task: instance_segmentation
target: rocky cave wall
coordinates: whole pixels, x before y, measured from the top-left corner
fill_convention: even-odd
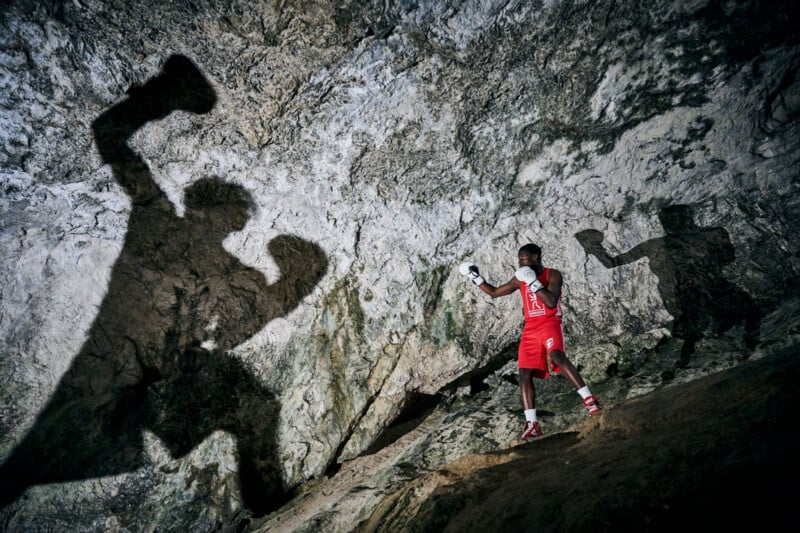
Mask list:
[[[255,504],[240,494],[266,483],[276,496],[365,451],[416,395],[432,395],[512,361],[521,321],[517,296],[491,301],[456,272],[460,261],[475,261],[488,281],[499,284],[512,277],[520,244],[541,244],[545,263],[563,271],[565,331],[571,357],[591,382],[636,368],[642,354],[673,337],[684,343],[685,358],[709,329],[753,345],[759,322],[797,294],[798,260],[798,12],[792,2],[474,1],[430,2],[121,2],[83,1],[10,2],[0,10],[1,260],[0,457],[66,454],[86,443],[119,451],[110,457],[87,456],[23,480],[27,508],[130,505],[159,516],[177,513],[188,500],[200,504],[210,520]],[[191,108],[203,95],[182,70],[163,88],[154,82],[170,57],[185,57],[209,87],[209,109]],[[214,197],[234,195],[242,209],[222,211]],[[128,150],[114,143],[102,153],[104,135],[127,141]],[[149,110],[170,100],[178,111]],[[50,482],[70,482],[56,494]],[[113,116],[105,131],[98,119]],[[78,437],[63,428],[77,423]]]

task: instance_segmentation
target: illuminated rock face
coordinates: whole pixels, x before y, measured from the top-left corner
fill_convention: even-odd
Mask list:
[[[533,241],[543,248],[544,263],[563,272],[566,351],[591,383],[616,383],[607,394],[634,395],[662,379],[692,379],[701,351],[723,366],[792,338],[783,318],[797,296],[800,211],[797,190],[799,84],[795,4],[693,2],[645,8],[633,3],[509,2],[283,3],[208,1],[130,6],[111,2],[18,2],[3,8],[0,65],[0,246],[1,269],[0,453],[7,465],[39,465],[7,493],[3,520],[22,527],[45,515],[66,527],[143,527],[174,522],[201,528],[281,504],[287,492],[386,441],[390,423],[445,396],[487,388],[491,398],[462,412],[460,428],[492,422],[478,437],[468,431],[427,444],[423,468],[433,468],[466,452],[487,450],[516,436],[519,405],[511,380],[520,320],[518,295],[492,301],[456,272],[459,263],[473,260],[489,283],[498,285],[513,277],[518,246]],[[567,426],[574,418],[558,415],[551,426]]]

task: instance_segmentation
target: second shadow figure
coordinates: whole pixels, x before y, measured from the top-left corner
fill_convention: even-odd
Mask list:
[[[694,223],[692,206],[679,204],[663,208],[658,215],[666,235],[640,243],[625,253],[611,256],[602,245],[603,233],[589,228],[574,235],[587,253],[593,255],[607,268],[622,266],[647,257],[652,271],[658,278],[658,288],[665,308],[673,316],[672,335],[683,340],[679,366],[684,366],[688,363],[697,343],[709,329],[718,334],[724,333],[739,323],[744,323],[744,343],[750,351],[759,343],[761,314],[750,294],[725,279],[722,268],[735,260],[735,251],[727,231],[721,227],[701,228]]]
[[[149,463],[143,448],[143,428],[157,435],[175,458],[184,456],[216,430],[229,431],[236,439],[241,494],[247,507],[258,516],[276,508],[286,500],[276,450],[279,403],[239,360],[227,354],[276,318],[287,314],[314,289],[329,264],[318,245],[287,234],[272,239],[267,248],[280,270],[280,278],[270,286],[262,272],[245,265],[223,248],[223,238],[244,228],[254,204],[245,188],[214,177],[200,179],[185,189],[185,217],[181,217],[154,180],[146,163],[127,142],[147,122],[163,118],[177,110],[206,114],[217,101],[212,87],[189,59],[175,55],[166,62],[162,72],[96,119],[92,128],[100,154],[133,202],[124,246],[112,270],[109,287],[87,339],[32,428],[0,468],[0,508],[12,502],[31,485],[129,472]]]

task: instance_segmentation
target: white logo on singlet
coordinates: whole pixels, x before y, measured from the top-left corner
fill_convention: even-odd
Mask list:
[[[544,307],[536,295],[536,293],[528,289],[527,290],[527,296],[529,301],[528,310],[528,316],[540,316],[545,314],[545,309]]]

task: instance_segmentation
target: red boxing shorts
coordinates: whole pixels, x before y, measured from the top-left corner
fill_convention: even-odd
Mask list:
[[[560,372],[560,368],[551,361],[548,366],[548,354],[555,349],[564,352],[563,332],[559,321],[546,321],[540,324],[532,323],[526,323],[522,333],[518,351],[518,368],[534,369],[534,377],[547,378],[551,372]]]

